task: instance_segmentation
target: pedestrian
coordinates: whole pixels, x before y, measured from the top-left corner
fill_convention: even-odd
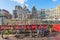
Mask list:
[[[37,31],[37,38],[39,35],[39,30],[38,25],[36,29]]]
[[[42,31],[41,35],[44,36],[44,27],[42,25],[41,33]]]
[[[50,35],[52,33],[53,29],[53,25],[51,23],[49,26]]]
[[[22,26],[20,26],[20,33],[22,33]]]

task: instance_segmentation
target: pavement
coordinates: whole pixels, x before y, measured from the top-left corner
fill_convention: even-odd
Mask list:
[[[30,37],[18,38],[14,37],[14,34],[13,36],[11,35],[10,34],[8,39],[2,39],[1,34],[0,36],[0,40],[60,40],[60,33],[54,33],[52,34],[51,34],[46,37]]]

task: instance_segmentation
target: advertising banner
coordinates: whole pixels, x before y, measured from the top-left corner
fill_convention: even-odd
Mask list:
[[[55,31],[60,32],[60,24],[53,24],[53,27]]]

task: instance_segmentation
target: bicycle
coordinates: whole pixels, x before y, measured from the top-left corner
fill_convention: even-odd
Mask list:
[[[7,26],[9,25],[5,25],[5,29],[4,27],[1,32],[1,37],[4,39],[8,39],[9,38],[9,34],[13,33],[14,29],[15,28],[9,27]],[[1,28],[3,26],[2,24]],[[10,29],[9,30],[9,28],[10,28]]]
[[[8,39],[9,31],[7,28],[7,27],[1,31],[1,37],[4,39]]]

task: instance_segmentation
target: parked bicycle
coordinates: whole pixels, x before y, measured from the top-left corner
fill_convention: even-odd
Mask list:
[[[1,33],[1,37],[4,39],[8,39],[9,38],[9,34],[13,33],[14,30],[13,25],[11,28],[8,24],[6,25],[2,25],[1,28],[2,29]]]

